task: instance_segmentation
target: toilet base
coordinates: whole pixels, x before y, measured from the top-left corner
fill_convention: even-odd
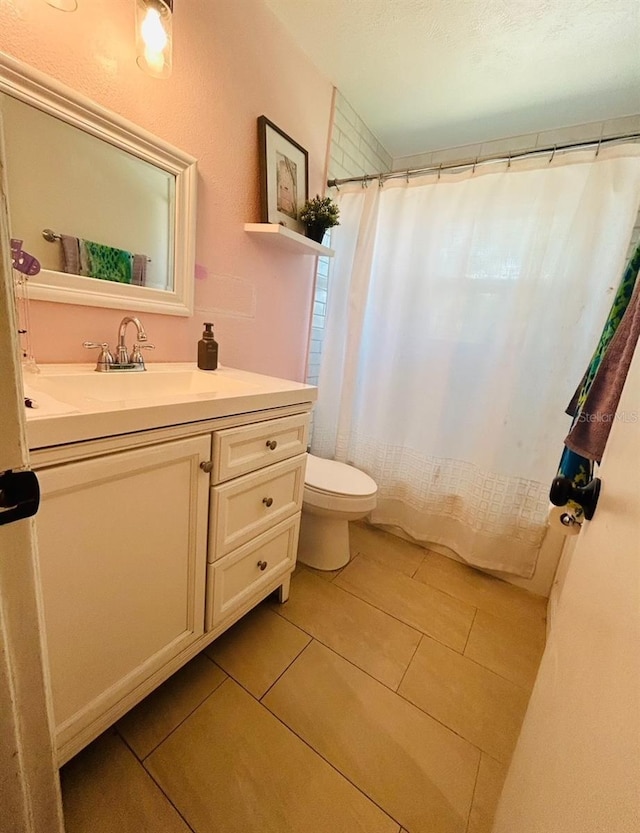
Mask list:
[[[302,564],[321,570],[336,570],[345,566],[350,561],[349,532],[349,521],[343,518],[317,514],[303,511],[301,517],[298,559]]]

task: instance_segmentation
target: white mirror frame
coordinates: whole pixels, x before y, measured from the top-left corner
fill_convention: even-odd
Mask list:
[[[173,225],[174,280],[172,290],[166,291],[105,281],[43,269],[37,276],[29,279],[29,295],[33,299],[172,315],[188,316],[193,314],[194,292],[197,169],[195,159],[139,127],[26,64],[0,52],[0,93],[4,93],[54,116],[175,176],[175,215]]]

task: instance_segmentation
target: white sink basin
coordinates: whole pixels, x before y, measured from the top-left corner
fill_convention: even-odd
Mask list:
[[[192,363],[151,363],[144,372],[117,371],[97,373],[93,364],[71,365],[42,365],[38,374],[24,373],[24,395],[34,400],[38,407],[25,409],[29,444],[32,449],[193,422],[204,422],[220,417],[313,402],[316,397],[316,389],[305,384],[221,366],[215,371],[201,371]]]
[[[241,395],[252,392],[255,388],[226,374],[223,370],[210,372],[197,370],[179,370],[160,368],[141,372],[117,371],[102,373],[93,371],[64,374],[34,376],[29,378],[29,387],[35,391],[40,390],[60,401],[76,404],[82,400],[95,400],[106,403],[147,401],[151,404],[158,400],[199,396],[210,398],[218,396]]]

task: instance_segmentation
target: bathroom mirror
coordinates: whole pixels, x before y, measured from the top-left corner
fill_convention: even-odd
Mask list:
[[[40,273],[29,280],[29,297],[42,300],[188,316],[193,313],[196,197],[196,160],[32,68],[0,53],[0,125],[4,141],[11,235],[22,240],[24,250],[36,256],[43,267]]]

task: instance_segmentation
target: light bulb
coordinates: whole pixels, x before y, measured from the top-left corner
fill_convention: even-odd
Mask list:
[[[161,0],[136,0],[136,29],[137,63],[147,73],[156,77],[167,77],[171,74],[172,54],[171,32],[172,24],[172,4]]]
[[[149,8],[143,21],[141,27],[141,35],[147,49],[153,52],[160,53],[166,48],[168,41],[168,37],[156,8]]]

